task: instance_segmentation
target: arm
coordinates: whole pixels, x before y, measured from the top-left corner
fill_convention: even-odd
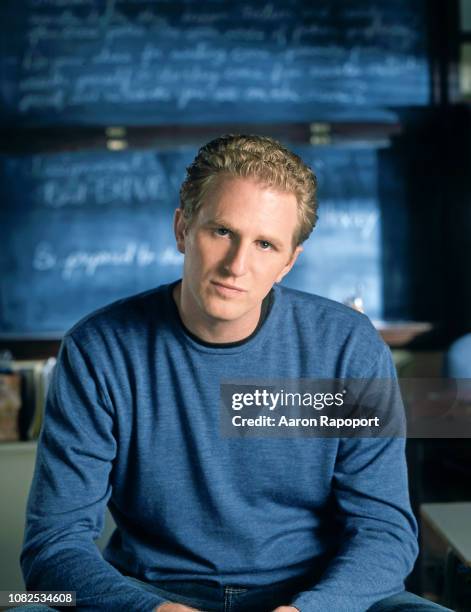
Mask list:
[[[83,611],[136,610],[149,612],[164,602],[162,598],[132,585],[117,570],[104,560],[94,542],[103,530],[105,508],[111,495],[110,473],[116,450],[116,441],[113,434],[113,414],[99,385],[96,373],[89,361],[71,336],[66,336],[63,342],[48,397],[43,428],[39,441],[35,471],[28,501],[25,538],[21,559],[22,570],[27,589],[76,591],[78,607]]]
[[[343,526],[342,545],[319,582],[312,589],[299,593],[290,604],[305,612],[331,609],[337,612],[363,612],[376,602],[403,590],[405,577],[411,572],[417,553],[417,525],[410,508],[405,457],[405,438],[340,438],[332,486],[339,516]],[[368,378],[391,378],[396,375],[388,349],[384,346]]]

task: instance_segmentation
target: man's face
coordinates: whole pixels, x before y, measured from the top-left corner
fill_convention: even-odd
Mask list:
[[[290,270],[302,248],[293,249],[293,238],[298,226],[297,202],[294,194],[280,192],[249,179],[237,178],[223,178],[201,207],[187,229],[180,210],[175,211],[175,231],[179,250],[185,254],[182,290],[182,303],[190,322],[210,325],[216,322],[231,323],[234,330],[243,329],[258,321],[261,303],[275,282],[279,282]]]

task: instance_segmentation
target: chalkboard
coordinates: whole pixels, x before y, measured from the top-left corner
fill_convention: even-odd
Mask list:
[[[383,313],[383,276],[381,268],[382,253],[388,234],[383,234],[382,217],[382,203],[379,198],[378,183],[381,179],[377,150],[373,148],[349,149],[330,147],[317,148],[299,147],[295,150],[315,171],[319,181],[319,221],[300,258],[284,282],[287,286],[323,295],[341,302],[349,302],[353,296],[361,298],[369,315],[378,319]]]
[[[175,248],[172,227],[173,210],[178,206],[178,191],[187,166],[196,154],[193,147],[173,151],[135,151],[107,153],[84,152],[12,157],[0,156],[0,200],[5,204],[0,210],[0,334],[25,335],[59,335],[85,314],[116,299],[177,279],[181,275],[182,257]],[[382,251],[387,240],[382,227],[382,206],[378,194],[378,150],[371,148],[353,149],[326,147],[316,149],[306,146],[294,149],[315,169],[319,179],[319,222],[296,265],[284,281],[285,285],[344,301],[359,292],[369,316],[381,316],[384,277],[381,268]]]
[[[345,118],[387,118],[389,107],[428,104],[430,95],[426,8],[426,0],[357,0],[351,3],[344,0],[288,0],[225,2],[218,0],[118,0],[111,2],[92,0],[23,0],[3,0],[0,4],[0,37],[3,47],[0,56],[0,125],[139,125],[293,121]]]
[[[0,236],[4,250],[1,266],[1,328],[5,331],[63,331],[78,317],[102,304],[117,298],[175,278],[180,272],[181,258],[175,249],[171,231],[173,212],[178,204],[178,190],[186,167],[196,152],[192,150],[187,153],[138,151],[118,153],[79,153],[2,158],[0,176],[0,197],[5,204],[0,214]]]

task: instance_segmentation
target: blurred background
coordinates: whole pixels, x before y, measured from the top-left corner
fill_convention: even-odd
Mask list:
[[[319,222],[296,265],[283,284],[331,298],[366,312],[391,347],[400,378],[471,378],[471,263],[471,0],[319,0],[225,1],[219,0],[3,0],[0,4],[0,500],[0,590],[22,588],[18,562],[26,500],[48,384],[62,334],[85,314],[114,300],[179,278],[182,260],[173,243],[172,220],[185,170],[202,144],[223,133],[257,133],[275,137],[299,154],[314,169],[319,181]],[[459,610],[471,610],[471,411],[463,406],[466,429],[407,440],[412,502],[421,528],[422,553],[407,587]]]

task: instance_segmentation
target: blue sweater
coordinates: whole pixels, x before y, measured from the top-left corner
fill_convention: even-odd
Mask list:
[[[303,611],[326,610],[362,612],[376,601],[402,590],[404,577],[411,571],[417,552],[415,521],[409,506],[403,439],[378,438],[350,439],[343,438],[225,439],[219,433],[220,380],[243,378],[383,378],[395,376],[390,353],[366,317],[327,299],[275,286],[272,310],[258,332],[241,345],[225,348],[202,345],[184,331],[168,285],[109,305],[81,321],[65,335],[49,395],[28,507],[25,542],[21,560],[27,589],[76,590],[79,610],[150,610],[164,601],[150,592],[143,592],[122,577],[122,573],[146,580],[208,580],[224,585],[261,586],[303,575],[312,576],[312,587],[302,592],[291,603]],[[107,503],[117,525],[102,558],[93,541],[101,534]]]

